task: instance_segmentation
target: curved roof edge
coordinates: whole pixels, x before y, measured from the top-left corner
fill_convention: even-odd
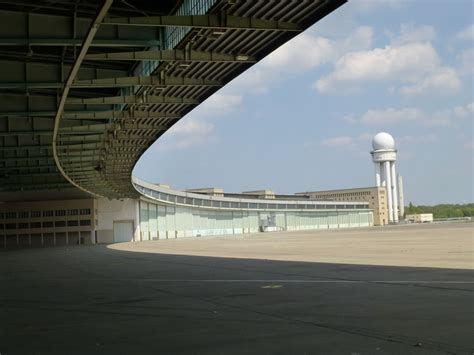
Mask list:
[[[227,209],[235,209],[239,210],[244,209],[277,209],[289,209],[306,210],[310,209],[325,210],[340,210],[344,209],[369,210],[369,204],[358,201],[347,201],[323,201],[309,200],[267,199],[238,198],[230,197],[212,196],[176,190],[168,188],[144,181],[132,175],[132,183],[134,187],[141,196],[142,199],[147,199],[166,204],[176,204],[194,208]]]

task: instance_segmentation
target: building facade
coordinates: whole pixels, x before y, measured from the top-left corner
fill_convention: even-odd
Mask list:
[[[349,201],[347,202],[358,201],[368,203],[370,209],[373,210],[374,225],[383,225],[388,224],[387,196],[385,187],[380,186],[378,187],[356,188],[352,189],[344,189],[321,191],[305,192],[297,193],[296,196],[305,196],[310,199],[320,201]]]
[[[265,198],[260,192],[253,194],[243,194],[238,197],[224,197],[207,190],[196,193],[176,190],[142,181],[134,177],[133,182],[141,197],[137,199],[109,200],[104,198],[89,199],[46,201],[0,205],[0,244],[5,247],[28,246],[52,246],[153,240],[203,236],[254,233],[261,231],[324,229],[373,226],[374,222],[374,215],[369,203],[361,200],[345,201],[321,201],[295,196],[291,200],[287,195],[285,199],[273,198]]]

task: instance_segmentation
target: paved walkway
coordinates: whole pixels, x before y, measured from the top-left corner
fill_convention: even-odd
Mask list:
[[[371,354],[470,354],[474,351],[472,336],[474,328],[473,301],[473,270],[463,266],[469,258],[462,253],[473,250],[465,236],[472,237],[472,225],[450,225],[374,229],[363,231],[306,232],[255,236],[254,244],[249,238],[224,237],[168,241],[130,245],[40,249],[0,252],[0,351],[1,355],[20,354]],[[412,240],[401,255],[399,240]],[[429,246],[418,257],[409,250],[424,250],[416,243]],[[413,263],[417,258],[425,267],[400,266]],[[401,264],[396,266],[362,264],[365,259],[371,264]],[[435,248],[444,234],[445,242]],[[436,242],[430,244],[430,232]],[[451,258],[453,251],[460,257]]]

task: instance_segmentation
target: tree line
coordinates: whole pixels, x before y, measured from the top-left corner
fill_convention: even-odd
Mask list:
[[[433,213],[433,218],[438,219],[458,217],[470,217],[474,216],[474,203],[466,204],[441,204],[432,206],[420,205],[414,205],[411,201],[408,207],[405,208],[405,215],[411,214],[428,213]]]

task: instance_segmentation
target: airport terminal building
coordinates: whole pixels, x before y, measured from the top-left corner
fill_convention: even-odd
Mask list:
[[[217,196],[176,190],[142,181],[134,177],[134,186],[141,195],[139,199],[110,200],[106,198],[66,200],[27,203],[22,202],[0,205],[0,242],[4,247],[27,246],[51,246],[139,241],[215,235],[226,235],[287,230],[323,229],[373,226],[373,211],[367,202],[359,201],[319,201],[290,195],[270,197],[246,194],[230,194],[238,197]]]

